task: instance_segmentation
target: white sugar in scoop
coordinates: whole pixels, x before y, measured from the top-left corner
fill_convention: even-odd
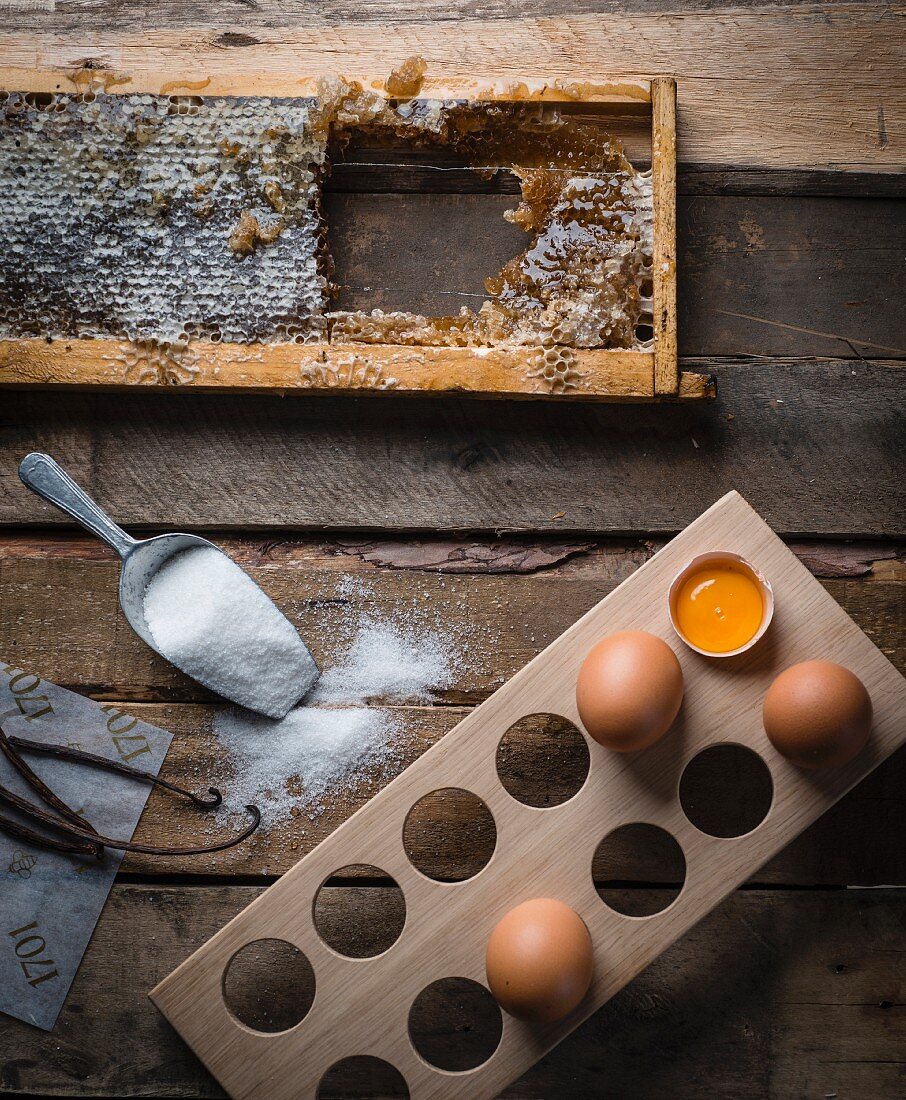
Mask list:
[[[319,671],[296,630],[260,588],[240,567],[214,546],[199,546],[184,550],[165,561],[150,578],[143,597],[144,617],[159,652],[195,679],[242,706],[274,718],[282,718],[316,680]]]
[[[144,642],[198,682],[238,704],[272,718],[283,718],[320,677],[316,663],[296,630],[252,579],[210,541],[185,533],[170,533],[138,541],[119,528],[49,455],[34,452],[21,461],[19,473],[24,484],[109,544],[122,558],[118,597],[127,621]]]

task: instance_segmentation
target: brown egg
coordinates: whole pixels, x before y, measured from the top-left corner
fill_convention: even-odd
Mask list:
[[[663,736],[675,719],[683,699],[683,675],[678,659],[671,648],[660,638],[642,631],[625,631],[608,636],[593,647],[580,668],[576,691],[577,708],[582,721],[589,734],[602,745],[618,752],[632,752],[646,748]]]
[[[765,730],[776,751],[802,768],[839,767],[853,759],[864,747],[869,737],[872,720],[872,703],[864,684],[848,669],[828,661],[807,661],[790,667],[776,677],[766,695],[763,707],[763,721]]]
[[[493,930],[487,946],[486,969],[490,990],[503,1009],[518,1019],[549,1023],[564,1018],[580,1003],[589,988],[593,972],[593,951],[590,935],[584,922],[572,908],[555,899],[532,899],[521,904],[506,914]]]

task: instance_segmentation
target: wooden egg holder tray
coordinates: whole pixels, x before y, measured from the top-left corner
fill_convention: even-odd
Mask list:
[[[906,740],[906,681],[742,498],[734,492],[727,494],[518,673],[161,983],[150,996],[232,1097],[274,1100],[315,1096],[322,1074],[344,1056],[373,1055],[390,1062],[405,1076],[413,1100],[444,1097],[492,1098],[619,990]],[[415,997],[434,980],[457,976],[485,983],[485,950],[490,931],[506,912],[526,899],[555,897],[575,908],[589,927],[595,950],[595,977],[587,998],[571,1016],[556,1025],[530,1025],[503,1014],[502,1038],[492,1057],[476,1069],[454,1073],[432,1068],[415,1052],[408,1034],[407,1017]],[[659,744],[637,755],[615,755],[589,739],[590,771],[582,790],[558,808],[534,808],[519,803],[501,786],[494,761],[503,732],[527,714],[560,714],[581,728],[573,689],[584,656],[603,635],[630,628],[647,630],[667,640],[681,659],[686,695],[677,723]],[[809,658],[831,658],[857,673],[871,694],[876,714],[869,748],[844,768],[823,772],[800,771],[772,750],[761,725],[761,702],[772,677],[790,664]],[[696,554],[713,549],[736,551],[761,568],[774,586],[777,610],[769,633],[747,656],[717,660],[699,656],[680,643],[667,620],[667,590],[675,573]],[[682,769],[703,747],[727,741],[751,748],[764,760],[773,778],[774,800],[764,821],[748,835],[722,840],[701,833],[686,819],[677,794]],[[409,810],[422,796],[445,787],[464,787],[483,799],[496,821],[497,845],[489,865],[468,881],[450,884],[428,880],[411,865],[403,848],[403,826]],[[620,915],[602,902],[592,880],[592,859],[598,843],[616,827],[633,822],[649,822],[672,833],[684,850],[688,873],[682,891],[668,908],[645,919]],[[313,900],[321,884],[343,865],[374,864],[393,876],[406,895],[405,930],[390,950],[372,959],[341,958],[321,940],[313,922]],[[223,974],[233,955],[248,943],[265,937],[289,941],[305,953],[317,976],[314,1004],[299,1025],[279,1034],[255,1033],[234,1019],[223,1000]]]

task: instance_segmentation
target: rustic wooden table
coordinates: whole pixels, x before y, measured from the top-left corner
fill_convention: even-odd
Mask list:
[[[215,703],[146,651],[117,611],[114,560],[19,486],[14,466],[27,450],[49,450],[128,528],[201,530],[219,539],[290,612],[325,663],[343,646],[330,606],[356,599],[388,615],[418,598],[469,647],[468,667],[431,707],[401,708],[404,766],[728,488],[740,489],[899,668],[906,665],[902,392],[904,227],[902,11],[886,3],[784,3],[766,8],[605,0],[403,6],[397,0],[234,3],[168,0],[138,18],[115,0],[4,4],[0,72],[36,64],[176,73],[190,56],[200,82],[222,72],[304,68],[362,54],[385,68],[418,51],[440,70],[559,73],[561,57],[587,57],[594,72],[673,72],[679,80],[679,334],[684,367],[715,373],[719,399],[696,407],[516,404],[468,401],[0,391],[0,654],[61,684],[121,705],[176,734],[165,773],[192,786],[216,768]],[[906,1092],[906,843],[906,756],[899,752],[506,1093],[507,1097],[894,1098]],[[209,1097],[220,1090],[146,998],[149,989],[374,792],[365,789],[208,861],[127,859],[55,1030],[49,1035],[5,1018],[0,1021],[0,1092],[22,1096]],[[447,290],[480,294],[482,273],[513,250],[513,228],[500,218],[512,197],[478,180],[390,170],[335,175],[326,204],[341,282],[377,290],[347,293],[350,304],[448,310]],[[470,822],[439,807],[421,842],[438,875],[464,874],[479,855],[467,843]],[[366,923],[379,938],[384,880],[331,883],[327,904],[337,925]],[[138,833],[167,842],[186,836],[192,821],[152,794]],[[639,895],[665,887],[666,869],[630,859],[607,875]],[[526,729],[524,784],[557,786],[564,776]],[[436,1022],[437,1041],[453,1050],[464,1038],[454,1007]],[[330,1095],[363,1095],[364,1072]],[[452,853],[432,849],[438,829],[456,841]]]

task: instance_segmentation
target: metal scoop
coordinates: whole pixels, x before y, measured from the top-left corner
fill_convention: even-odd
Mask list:
[[[19,476],[27,487],[103,540],[120,556],[122,563],[119,584],[119,600],[124,614],[131,627],[148,646],[182,671],[206,687],[235,702],[273,718],[282,718],[311,688],[320,676],[319,669],[305,644],[297,633],[298,645],[289,656],[291,667],[281,669],[298,694],[289,699],[285,690],[276,694],[265,675],[258,680],[250,697],[247,692],[239,699],[229,683],[214,683],[183,667],[172,655],[160,651],[147,624],[144,609],[144,594],[153,576],[165,563],[181,552],[198,547],[209,548],[224,556],[236,570],[241,568],[211,542],[198,536],[182,533],[170,533],[143,540],[134,540],[114,523],[49,455],[34,452],[24,458],[19,467]],[[259,589],[262,597],[283,617],[271,600]],[[249,640],[250,647],[260,646],[260,639]],[[284,652],[280,657],[285,663],[287,656]]]

